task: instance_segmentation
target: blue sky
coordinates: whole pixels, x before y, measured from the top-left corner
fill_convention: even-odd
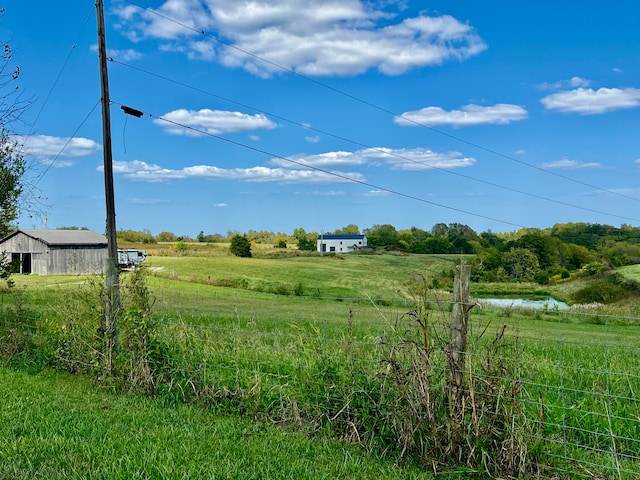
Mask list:
[[[197,0],[106,0],[105,7],[109,68],[117,229],[168,231],[181,235],[257,230],[291,233],[298,226],[310,231],[331,231],[351,223],[363,228],[390,222],[399,229],[414,226],[428,230],[436,223],[464,223],[479,231],[499,232],[571,222],[640,225],[640,13],[640,4],[626,0],[541,2],[519,1],[263,0],[259,1]],[[104,231],[105,219],[101,116],[95,9],[93,1],[67,0],[63,2],[9,2],[0,23],[0,39],[11,42],[22,97],[33,104],[13,126],[30,166],[28,196],[20,227],[35,228],[77,226]],[[122,113],[122,104],[142,111],[141,119]]]

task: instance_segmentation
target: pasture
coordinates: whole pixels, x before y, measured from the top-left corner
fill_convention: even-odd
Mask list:
[[[407,345],[420,345],[414,312],[418,312],[430,335],[426,348],[446,340],[451,297],[433,284],[447,287],[445,280],[460,258],[411,255],[282,256],[239,259],[228,255],[150,256],[147,261],[152,274],[147,280],[153,312],[150,359],[155,391],[169,399],[197,401],[220,413],[240,414],[328,434],[367,445],[375,453],[397,459],[402,448],[393,442],[388,413],[398,386],[386,368]],[[640,321],[636,315],[587,310],[580,312],[497,310],[472,308],[467,368],[477,373],[478,385],[493,386],[488,394],[496,413],[513,397],[524,412],[519,425],[499,427],[529,438],[530,457],[540,472],[570,478],[590,478],[591,473],[633,479],[640,471],[640,405],[635,394],[640,390]],[[16,277],[26,327],[40,331],[32,340],[50,353],[58,364],[84,370],[72,356],[79,355],[90,365],[90,352],[73,352],[71,339],[90,343],[99,315],[99,292],[81,278]],[[545,293],[549,290],[522,284],[498,285],[472,286],[478,291],[529,294]],[[446,369],[443,358],[434,356],[430,372],[435,394]],[[126,315],[122,322],[123,345],[132,340]],[[15,301],[7,294],[3,296],[3,308]],[[478,436],[471,448],[484,449]],[[123,273],[123,285],[132,273]],[[496,343],[504,328],[505,337]]]

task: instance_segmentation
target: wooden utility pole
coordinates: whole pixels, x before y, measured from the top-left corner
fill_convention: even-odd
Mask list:
[[[106,261],[106,282],[107,302],[105,312],[105,319],[103,332],[105,340],[105,366],[110,374],[113,364],[113,354],[117,346],[117,316],[119,305],[119,275],[117,259],[117,248],[112,156],[110,113],[110,105],[106,48],[106,42],[103,0],[96,0],[98,45],[100,69],[102,111],[104,172],[106,207],[106,232],[108,244],[108,257]]]

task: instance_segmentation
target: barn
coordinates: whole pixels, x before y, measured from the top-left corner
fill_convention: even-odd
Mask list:
[[[104,271],[105,262],[108,257],[107,239],[104,235],[88,230],[42,230],[20,229],[0,240],[0,252],[6,253],[7,260],[16,262],[16,273],[48,275],[87,274],[100,273]]]
[[[367,239],[365,235],[361,234],[337,234],[335,235],[322,235],[318,237],[317,244],[317,251],[322,253],[327,252],[337,252],[335,253],[344,252],[342,253],[358,250],[363,248],[367,248]]]

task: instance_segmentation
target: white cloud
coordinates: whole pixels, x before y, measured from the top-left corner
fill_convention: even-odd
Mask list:
[[[229,206],[227,203],[215,203],[217,204],[213,204],[213,207],[218,208],[225,208]]]
[[[581,88],[552,94],[541,99],[542,104],[548,109],[569,113],[577,113],[584,115],[600,114],[622,109],[634,108],[640,106],[640,89],[632,88],[601,88],[597,90]]]
[[[580,77],[572,77],[568,82],[571,87],[587,87],[590,85],[591,81]]]
[[[317,183],[331,183],[344,182],[352,180],[363,181],[364,177],[358,173],[332,172],[332,173],[306,169],[297,170],[280,168],[271,168],[259,166],[248,168],[242,168],[226,169],[208,165],[200,165],[190,166],[179,169],[169,169],[137,160],[129,162],[113,161],[113,170],[115,174],[119,174],[130,180],[158,183],[171,181],[197,178],[208,179],[233,180],[251,182],[272,182],[284,184]]]
[[[425,125],[429,126],[440,125],[451,125],[455,127],[460,127],[487,124],[507,124],[514,121],[519,121],[527,118],[527,110],[517,105],[507,104],[498,104],[491,106],[482,106],[469,104],[458,110],[446,111],[439,107],[426,107],[417,111],[406,112],[401,115],[394,118],[395,123],[402,126],[412,126]]]
[[[290,0],[286,3],[279,0],[245,1],[211,0],[167,0],[156,9],[139,10],[134,17],[130,8],[120,9],[120,29],[133,41],[151,37],[177,45],[173,50],[185,49],[189,56],[207,59],[218,58],[226,66],[242,68],[261,77],[283,72],[275,64],[306,75],[356,75],[375,68],[386,75],[398,75],[415,68],[440,64],[449,60],[462,60],[481,53],[487,47],[471,26],[447,15],[430,17],[423,13],[413,18],[397,19],[389,12],[382,10],[386,5],[358,0]],[[213,40],[202,40],[210,45],[208,49],[191,40],[202,32],[208,32],[223,39],[225,43],[217,43]],[[270,63],[262,62],[257,57],[268,59]],[[248,55],[242,51],[250,52],[256,56]]]
[[[239,112],[204,109],[198,111],[181,109],[166,113],[161,117],[166,120],[159,119],[155,119],[154,122],[164,128],[167,133],[178,135],[184,135],[199,136],[205,133],[214,134],[230,133],[260,129],[273,129],[277,126],[263,114],[250,115]],[[183,125],[192,128],[184,128]]]
[[[311,155],[297,155],[289,157],[289,159],[281,158],[275,158],[269,161],[271,165],[289,168],[305,168],[309,166],[317,168],[334,168],[339,167],[361,165],[366,163],[366,159],[356,152],[335,151]]]
[[[557,90],[567,88],[588,87],[591,83],[591,81],[577,76],[575,76],[567,80],[561,80],[553,83],[545,82],[537,86],[542,90]]]
[[[386,196],[390,194],[391,193],[386,191],[380,190],[371,190],[362,194],[362,196],[371,197],[377,197]]]
[[[343,196],[347,193],[343,191],[329,190],[331,191],[321,191],[315,190],[317,191],[309,192],[296,192],[297,195],[303,195],[324,196]]]
[[[411,170],[446,169],[466,167],[474,165],[476,161],[473,157],[465,157],[459,152],[454,151],[445,153],[438,153],[426,148],[403,149],[376,148],[378,149],[367,149],[360,152],[362,156],[371,160],[376,160],[383,161],[391,166],[394,170]]]
[[[522,155],[526,154],[526,150],[522,149],[520,149],[514,152],[516,153],[514,154],[518,155]]]
[[[50,158],[44,159],[39,160],[38,165],[49,166],[56,168],[66,168],[74,166],[76,162],[69,160],[61,160],[58,158]]]
[[[100,150],[102,145],[94,141],[86,138],[78,137],[71,138],[67,137],[58,137],[42,135],[34,135],[30,136],[17,136],[12,138],[22,147],[22,151],[25,156],[35,158],[39,160],[43,163],[52,162],[56,159],[54,165],[58,167],[65,167],[73,165],[73,162],[57,160],[58,157],[73,158],[77,158],[90,155]]]
[[[574,160],[565,158],[555,161],[547,162],[540,165],[542,168],[553,169],[569,169],[573,170],[578,169],[595,169],[604,168],[604,165],[596,162],[581,162]]]
[[[207,61],[211,61],[217,56],[214,45],[211,41],[205,41],[195,41],[189,42],[187,53],[188,58],[193,60],[194,59]]]
[[[320,140],[320,136],[316,135],[317,136],[306,136],[305,139],[308,143],[319,143],[321,139]]]
[[[475,163],[475,159],[463,156],[458,152],[438,153],[426,148],[404,149],[394,149],[381,147],[365,149],[353,152],[338,151],[312,155],[299,155],[293,156],[288,159],[278,158],[270,160],[270,165],[292,168],[299,168],[312,167],[325,169],[370,164],[377,165],[386,164],[397,170],[418,170],[455,168],[471,166]]]

